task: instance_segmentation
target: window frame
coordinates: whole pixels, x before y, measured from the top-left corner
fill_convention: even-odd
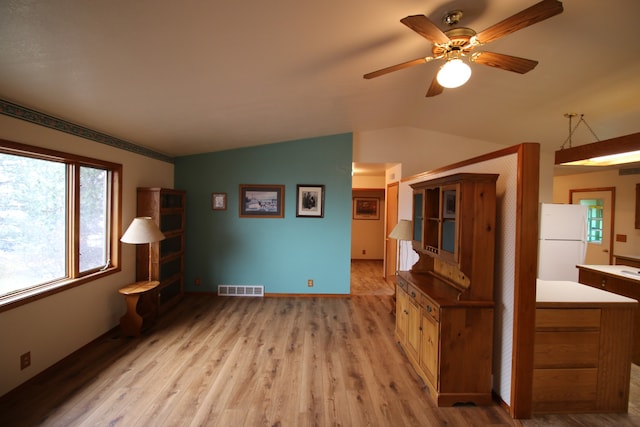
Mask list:
[[[44,283],[0,297],[0,312],[8,310],[87,283],[115,273],[121,271],[121,245],[119,238],[122,225],[122,165],[120,164],[16,142],[0,139],[0,153],[20,156],[62,163],[66,164],[67,172],[67,180],[66,184],[68,197],[67,206],[67,277]],[[79,202],[80,188],[79,175],[81,166],[93,167],[108,170],[108,211],[109,218],[108,225],[107,250],[110,255],[110,264],[106,268],[89,270],[83,273],[79,273],[79,235],[80,229],[79,214],[80,206]]]

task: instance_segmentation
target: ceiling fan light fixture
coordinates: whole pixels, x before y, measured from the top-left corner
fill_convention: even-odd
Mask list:
[[[469,79],[471,75],[471,68],[459,58],[449,60],[442,66],[437,75],[437,80],[440,85],[445,88],[456,88],[465,84]]]

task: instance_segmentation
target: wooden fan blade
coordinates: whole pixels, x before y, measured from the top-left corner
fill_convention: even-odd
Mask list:
[[[415,15],[411,16],[407,16],[399,21],[425,38],[433,43],[442,44],[449,43],[450,39],[434,24],[424,15]]]
[[[508,71],[524,74],[530,71],[536,67],[538,63],[538,61],[492,52],[477,52],[472,55],[471,59],[473,62],[498,68]]]
[[[444,89],[438,82],[437,80],[437,76],[434,76],[434,77],[429,88],[427,92],[426,97],[431,97],[436,96],[442,93]]]
[[[365,79],[369,79],[373,78],[392,72],[396,71],[416,65],[428,62],[433,58],[427,57],[422,57],[424,58],[419,58],[402,63],[398,64],[388,67],[372,72],[368,73],[363,76]]]
[[[557,0],[544,0],[482,31],[476,35],[476,40],[483,44],[488,43],[497,39],[561,13],[563,10],[563,6],[561,2]]]

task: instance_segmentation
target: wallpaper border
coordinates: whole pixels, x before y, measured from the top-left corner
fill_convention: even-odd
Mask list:
[[[108,135],[31,109],[0,99],[0,113],[4,115],[8,116],[53,129],[117,148],[169,163],[174,163],[174,158],[163,154]]]

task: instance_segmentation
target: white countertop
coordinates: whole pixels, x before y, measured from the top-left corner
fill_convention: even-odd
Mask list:
[[[537,279],[536,298],[536,302],[559,302],[582,303],[627,303],[638,302],[634,299],[610,292],[575,282],[567,281],[550,281]]]
[[[640,269],[636,267],[632,267],[623,265],[577,265],[578,268],[582,267],[587,268],[592,270],[619,276],[635,280],[640,283]]]

